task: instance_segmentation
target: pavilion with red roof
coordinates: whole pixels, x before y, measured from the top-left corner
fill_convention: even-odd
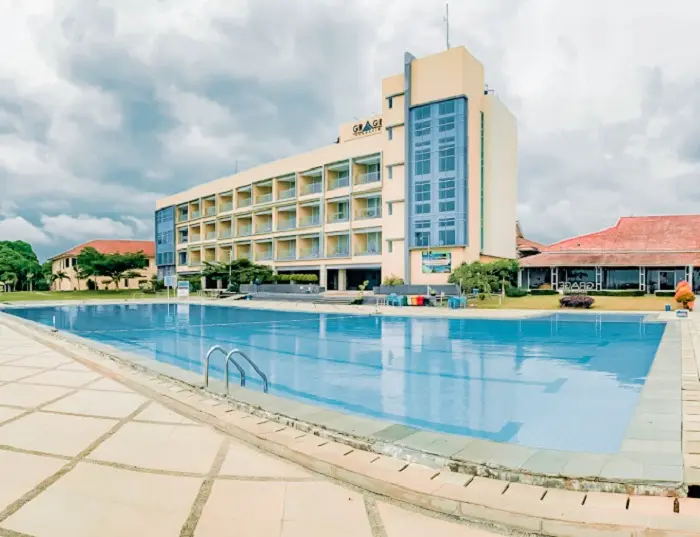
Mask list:
[[[652,293],[659,291],[674,290],[678,282],[685,280],[690,282],[696,292],[700,290],[700,215],[676,215],[666,216],[622,217],[615,226],[600,231],[572,238],[542,247],[539,254],[521,259],[521,286],[528,289],[549,288],[559,289],[566,288],[593,290],[640,290]]]

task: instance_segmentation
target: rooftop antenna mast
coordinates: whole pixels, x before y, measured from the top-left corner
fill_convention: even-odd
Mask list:
[[[449,5],[446,1],[445,15],[444,18],[446,33],[446,47],[449,51],[450,47],[449,34]]]

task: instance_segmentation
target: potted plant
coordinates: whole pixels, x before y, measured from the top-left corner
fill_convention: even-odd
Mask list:
[[[687,309],[692,311],[694,306],[695,296],[691,289],[690,285],[686,281],[682,281],[678,284],[674,298],[678,303],[682,305],[683,309]]]

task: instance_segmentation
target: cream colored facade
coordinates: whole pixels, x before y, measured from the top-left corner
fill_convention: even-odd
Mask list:
[[[51,285],[51,290],[59,291],[87,290],[87,280],[78,280],[76,273],[77,254],[73,253],[63,254],[52,259],[52,273],[64,272],[67,277],[66,279],[56,280]],[[156,272],[155,257],[147,257],[148,261],[148,267],[137,271],[141,276],[138,278],[126,279],[119,281],[119,288],[122,290],[138,290],[140,281],[145,280],[149,281]],[[114,289],[115,287],[109,278],[99,277],[90,277],[90,279],[95,280],[99,289]]]
[[[223,261],[243,257],[272,266],[277,271],[319,272],[321,283],[331,288],[346,289],[352,271],[380,271],[381,279],[393,274],[409,283],[445,283],[449,272],[435,272],[434,266],[454,267],[483,258],[516,258],[515,240],[517,167],[517,121],[495,94],[485,91],[484,68],[464,47],[458,47],[418,60],[406,54],[403,73],[382,80],[382,114],[340,126],[339,143],[253,168],[159,200],[156,215],[174,209],[173,238],[174,259],[157,253],[167,247],[168,233],[157,226],[156,250],[160,274],[188,274],[200,271],[204,261]]]

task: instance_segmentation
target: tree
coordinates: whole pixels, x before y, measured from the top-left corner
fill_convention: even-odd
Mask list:
[[[15,275],[12,286],[21,289],[27,287],[27,274],[37,274],[41,272],[41,268],[36,255],[33,251],[31,245],[23,241],[0,241],[0,275],[11,273]]]
[[[51,285],[57,281],[59,282],[59,288],[61,280],[70,279],[68,275],[67,275],[65,271],[56,271],[58,272],[52,274],[50,278]]]
[[[478,289],[482,293],[490,293],[496,290],[500,289],[502,281],[508,286],[516,286],[519,267],[518,261],[513,260],[501,260],[490,263],[475,262],[470,264],[464,263],[455,269],[448,279],[449,283],[454,283],[461,284],[462,291],[470,292],[474,289]]]
[[[5,284],[6,290],[10,290],[15,291],[17,282],[18,281],[18,277],[15,273],[11,272],[6,272],[0,275],[0,280]]]
[[[92,276],[93,274],[88,271],[81,268],[81,267],[77,266],[74,270],[75,275],[77,283],[77,290],[80,291],[80,284],[81,280],[85,280]]]
[[[32,285],[34,277],[35,276],[34,273],[30,272],[26,274],[26,279],[28,283],[30,293],[31,291],[32,293]]]
[[[79,269],[89,276],[99,276],[109,278],[112,283],[114,283],[116,289],[119,289],[119,280],[140,277],[141,275],[138,270],[147,267],[148,261],[143,252],[120,254],[122,253],[107,254],[103,254],[90,247],[82,250],[77,257],[77,265]]]
[[[251,283],[256,280],[265,281],[271,280],[272,276],[272,271],[268,266],[255,264],[247,259],[234,260],[229,263],[214,263],[206,262],[202,275],[213,280],[219,280],[227,282],[227,288],[232,291],[238,291],[241,284]]]

